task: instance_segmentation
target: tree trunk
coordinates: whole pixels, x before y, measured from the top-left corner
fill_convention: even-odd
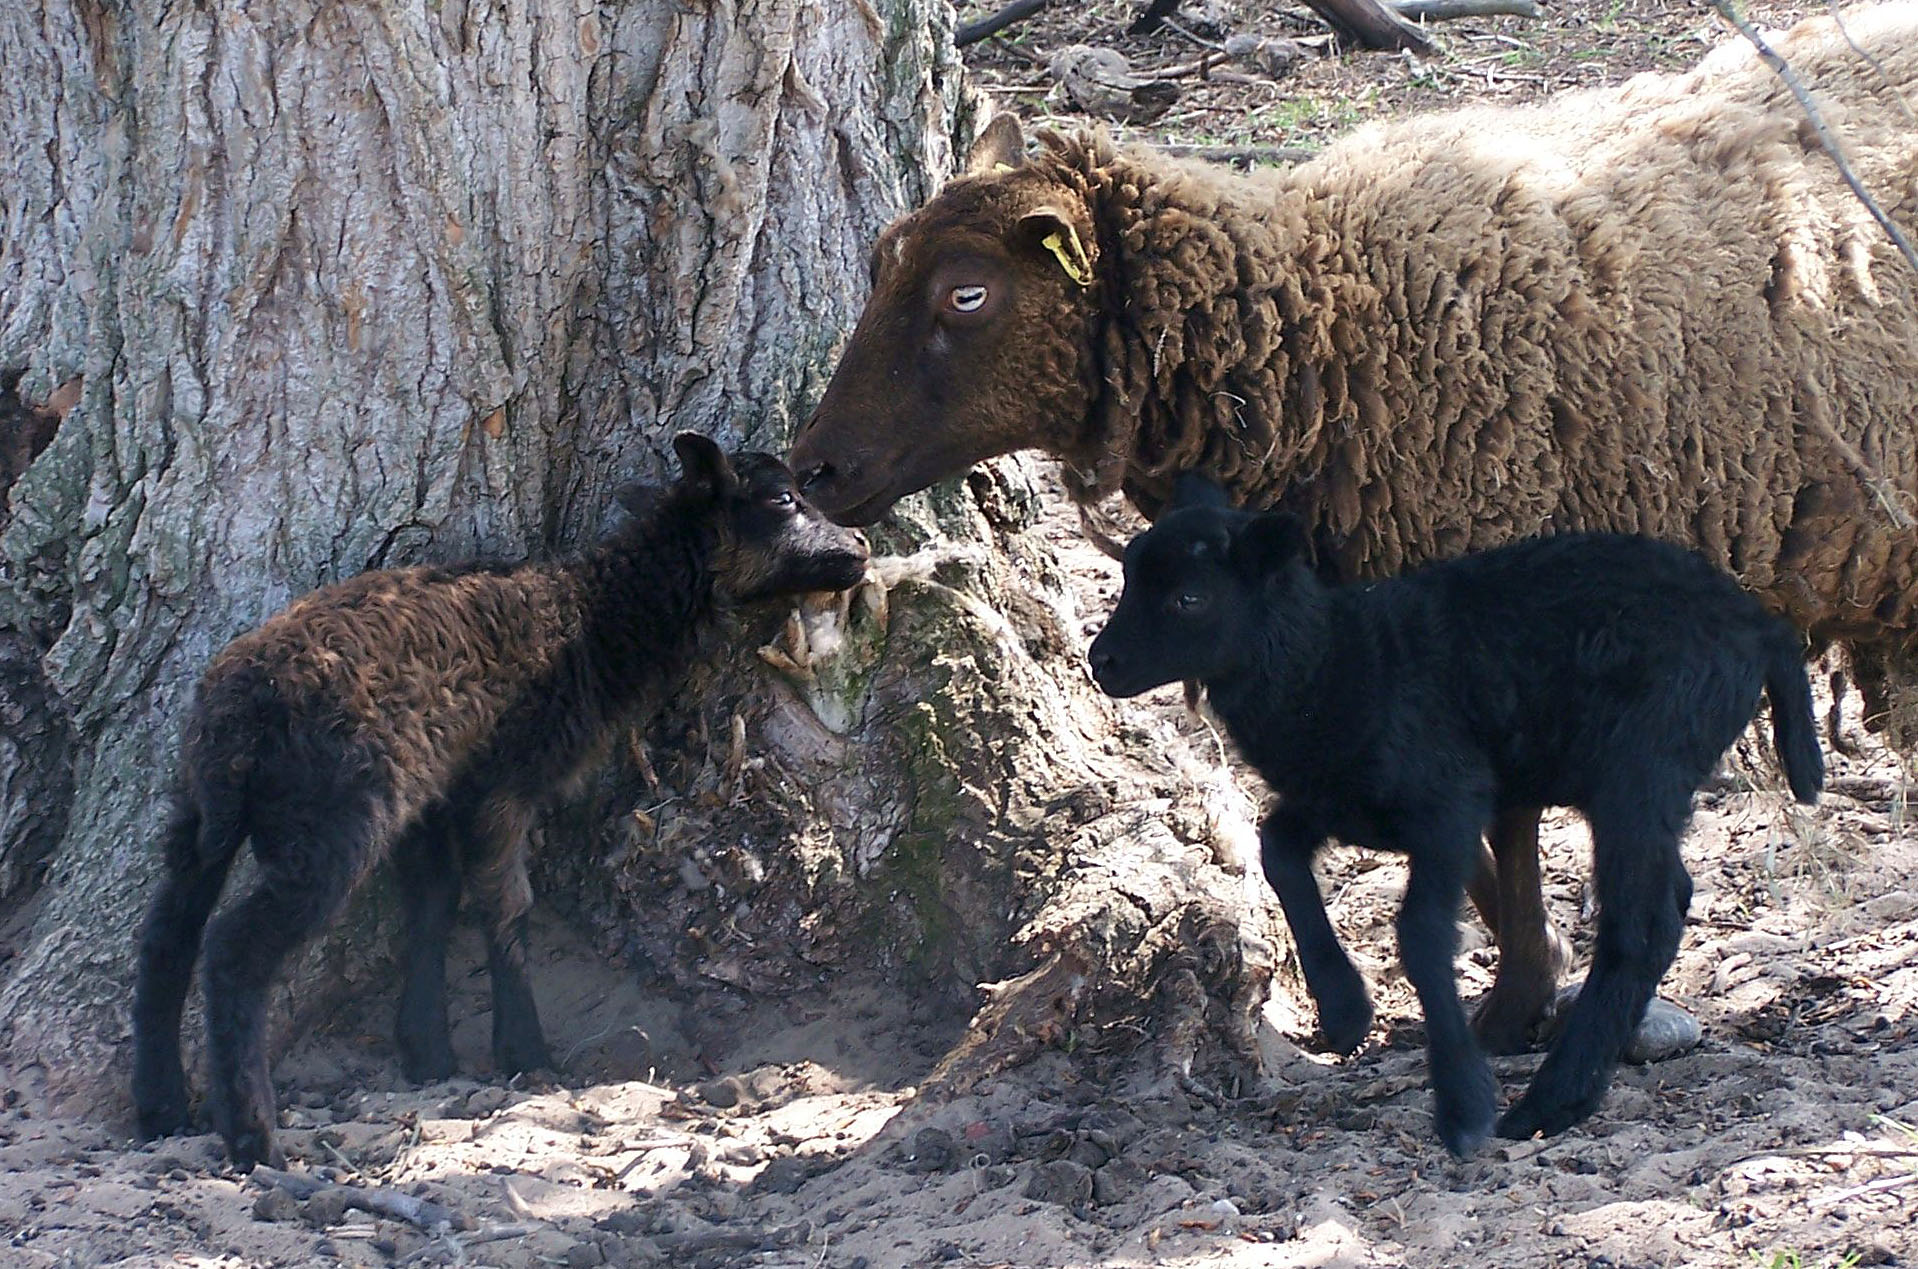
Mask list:
[[[780,451],[863,298],[866,254],[880,225],[930,193],[971,121],[945,5],[934,0],[744,0],[721,6],[597,5],[580,0],[224,6],[0,1],[0,55],[9,69],[0,114],[0,373],[20,417],[57,421],[0,437],[21,452],[0,521],[0,1042],[13,1075],[66,1102],[120,1097],[133,938],[157,862],[150,847],[182,707],[211,653],[306,589],[371,568],[429,559],[549,553],[600,529],[619,481],[665,473],[670,434],[686,427]],[[916,504],[880,542],[898,554],[854,611],[796,618],[773,670],[753,654],[756,627],[633,752],[644,760],[546,832],[541,889],[595,923],[611,950],[650,961],[680,983],[777,992],[853,963],[882,969],[972,1012],[975,983],[1087,963],[1060,1004],[1067,1030],[1177,1006],[1171,1056],[1188,1065],[1207,1035],[1243,1048],[1270,969],[1240,866],[1214,857],[1221,801],[1175,768],[1106,752],[1114,715],[1087,691],[1056,561],[1032,536],[1029,469],[1009,462]],[[303,1001],[384,964],[362,916],[301,968]],[[953,1069],[982,1070],[1022,1049],[984,1022]]]

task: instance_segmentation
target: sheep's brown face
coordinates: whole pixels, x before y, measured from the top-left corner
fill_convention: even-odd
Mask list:
[[[874,249],[874,290],[820,404],[796,438],[791,460],[806,492],[832,520],[849,525],[875,522],[899,499],[987,458],[1032,446],[1058,452],[1078,433],[1092,400],[1091,316],[1096,246],[1083,203],[1022,168],[955,180],[926,207],[888,228]]]

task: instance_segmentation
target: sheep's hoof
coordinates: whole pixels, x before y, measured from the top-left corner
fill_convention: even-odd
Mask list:
[[[1542,993],[1530,987],[1514,988],[1509,980],[1500,979],[1478,1003],[1472,1019],[1472,1029],[1482,1049],[1490,1054],[1505,1055],[1524,1053],[1531,1049],[1533,1030],[1551,1010],[1553,997],[1549,988]]]

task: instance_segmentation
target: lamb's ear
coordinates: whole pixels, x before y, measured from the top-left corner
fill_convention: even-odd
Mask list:
[[[1222,486],[1212,478],[1195,471],[1188,470],[1179,474],[1175,481],[1173,497],[1167,510],[1195,507],[1230,509],[1230,501]]]
[[[1089,287],[1093,280],[1093,264],[1073,222],[1064,210],[1050,205],[1039,207],[1023,215],[1018,222],[1017,234],[1020,241],[1050,254],[1071,280],[1081,287]]]
[[[1252,517],[1241,525],[1233,538],[1231,556],[1234,567],[1241,575],[1250,579],[1264,579],[1274,576],[1296,559],[1309,559],[1309,543],[1303,524],[1290,514],[1269,512]]]
[[[1019,119],[1011,113],[1001,113],[994,116],[976,139],[967,157],[966,175],[986,174],[1001,169],[1015,169],[1023,165],[1025,158],[1025,141]]]
[[[712,439],[688,430],[675,435],[673,445],[682,467],[682,482],[703,486],[709,496],[717,497],[731,491],[737,485],[737,477],[724,451]]]

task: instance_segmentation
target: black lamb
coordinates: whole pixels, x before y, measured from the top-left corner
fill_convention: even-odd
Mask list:
[[[185,729],[171,816],[164,834],[166,870],[143,927],[134,1011],[136,1108],[143,1133],[163,1136],[189,1124],[188,1093],[178,1044],[181,1013],[201,938],[240,846],[250,839],[261,879],[206,929],[204,976],[212,1122],[239,1167],[277,1158],[264,1022],[267,993],[286,957],[338,916],[354,888],[383,858],[396,862],[408,931],[396,1038],[405,1075],[418,1082],[454,1071],[445,1004],[445,946],[464,880],[482,912],[494,1000],[492,1056],[500,1074],[552,1066],[525,971],[527,833],[540,809],[598,762],[621,725],[643,720],[664,703],[718,610],[731,603],[856,585],[868,560],[864,539],[825,520],[798,496],[786,466],[764,453],[727,457],[711,440],[686,432],[674,440],[684,474],[602,545],[556,564],[475,564],[378,570],[314,592],[221,651],[205,674]]]
[[[1599,914],[1593,965],[1563,1029],[1525,1094],[1496,1124],[1506,1138],[1556,1133],[1592,1114],[1677,947],[1693,887],[1677,849],[1695,792],[1755,712],[1761,687],[1770,698],[1775,743],[1794,795],[1811,803],[1824,781],[1799,635],[1694,553],[1651,539],[1594,533],[1543,538],[1471,555],[1372,585],[1327,586],[1312,570],[1300,524],[1286,515],[1233,511],[1210,482],[1187,476],[1176,509],[1127,546],[1121,600],[1089,652],[1093,673],[1107,694],[1126,697],[1175,680],[1199,680],[1239,748],[1279,796],[1262,827],[1263,866],[1285,912],[1328,1045],[1343,1053],[1358,1048],[1373,1021],[1367,990],[1333,934],[1310,864],[1327,837],[1408,856],[1410,877],[1397,923],[1401,960],[1424,1010],[1439,1134],[1454,1154],[1467,1155],[1494,1127],[1495,1080],[1460,1007],[1454,976],[1457,909],[1487,824],[1511,806],[1576,807],[1590,824]]]

